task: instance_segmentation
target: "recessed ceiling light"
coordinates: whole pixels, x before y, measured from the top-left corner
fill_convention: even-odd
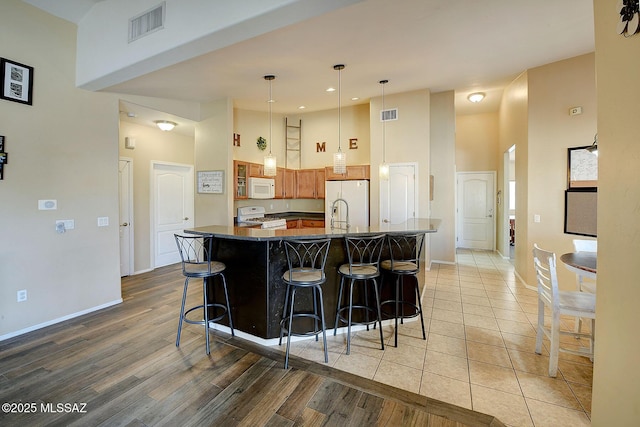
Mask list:
[[[307,107],[303,105],[302,105],[297,108],[299,109],[304,109]]]
[[[356,101],[359,100],[359,97],[352,97],[351,99],[352,101]]]
[[[336,89],[332,87],[328,87],[330,88],[326,89],[327,92],[334,92]]]
[[[485,95],[484,93],[480,92],[475,92],[477,93],[472,93],[467,97],[470,102],[474,103],[478,103],[482,101],[484,99]]]

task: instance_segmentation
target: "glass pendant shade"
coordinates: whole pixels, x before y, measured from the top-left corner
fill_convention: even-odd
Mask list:
[[[389,166],[386,162],[386,128],[384,118],[381,112],[382,128],[382,162],[379,167],[379,180],[389,180]],[[389,80],[382,80],[378,82],[382,85],[382,112],[386,111],[385,110],[385,105],[384,101],[385,97],[384,92],[384,86]]]
[[[263,175],[266,176],[274,176],[277,174],[276,161],[276,157],[271,154],[266,155],[264,158]]]
[[[276,77],[273,75],[267,75],[263,78],[269,82],[269,98],[267,102],[269,103],[269,154],[264,157],[263,174],[265,176],[277,176],[277,166],[276,157],[272,154],[271,150],[272,140],[272,106],[273,102],[272,95],[272,82]]]
[[[333,170],[335,174],[346,174],[346,153],[341,152],[341,71],[346,67],[342,64],[339,64],[332,67],[339,72],[338,99],[339,108],[338,109],[339,122],[338,129],[338,143],[339,145],[338,150],[333,156]]]
[[[343,153],[339,148],[339,151],[333,155],[333,169],[334,173],[339,174],[346,174],[346,153]]]
[[[380,164],[379,171],[379,176],[380,180],[388,180],[389,178],[389,166],[388,164],[383,162],[383,163]]]

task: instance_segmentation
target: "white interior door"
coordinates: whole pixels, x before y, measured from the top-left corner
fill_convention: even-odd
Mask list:
[[[389,180],[380,180],[380,224],[390,223],[395,225],[417,216],[417,164],[389,164]]]
[[[121,158],[119,161],[119,225],[120,249],[120,272],[121,277],[127,276],[132,273],[134,252],[133,249],[133,196],[132,175],[133,160],[128,158]]]
[[[153,163],[153,192],[152,196],[153,218],[152,222],[154,229],[152,235],[154,239],[154,267],[159,267],[180,262],[180,258],[174,237],[174,233],[182,233],[184,229],[194,227],[194,175],[192,166],[169,164]]]
[[[495,250],[495,172],[459,172],[457,176],[457,229],[458,233],[457,242],[457,247],[479,249]]]

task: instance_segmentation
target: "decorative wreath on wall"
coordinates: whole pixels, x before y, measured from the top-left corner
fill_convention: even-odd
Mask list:
[[[617,26],[617,30],[619,34],[623,34],[626,37],[636,34],[640,29],[640,0],[618,0],[617,6],[617,10],[620,16],[620,20]]]
[[[261,150],[265,150],[267,145],[267,143],[266,139],[261,136],[257,138],[257,147]]]

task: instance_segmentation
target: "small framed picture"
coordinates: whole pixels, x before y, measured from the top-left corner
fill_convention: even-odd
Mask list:
[[[0,58],[0,78],[2,85],[0,88],[0,98],[25,104],[32,105],[33,89],[33,77],[34,71],[33,67],[18,63],[4,58]]]
[[[197,171],[197,189],[198,193],[211,194],[224,194],[224,171],[220,170],[216,170],[212,171]]]

